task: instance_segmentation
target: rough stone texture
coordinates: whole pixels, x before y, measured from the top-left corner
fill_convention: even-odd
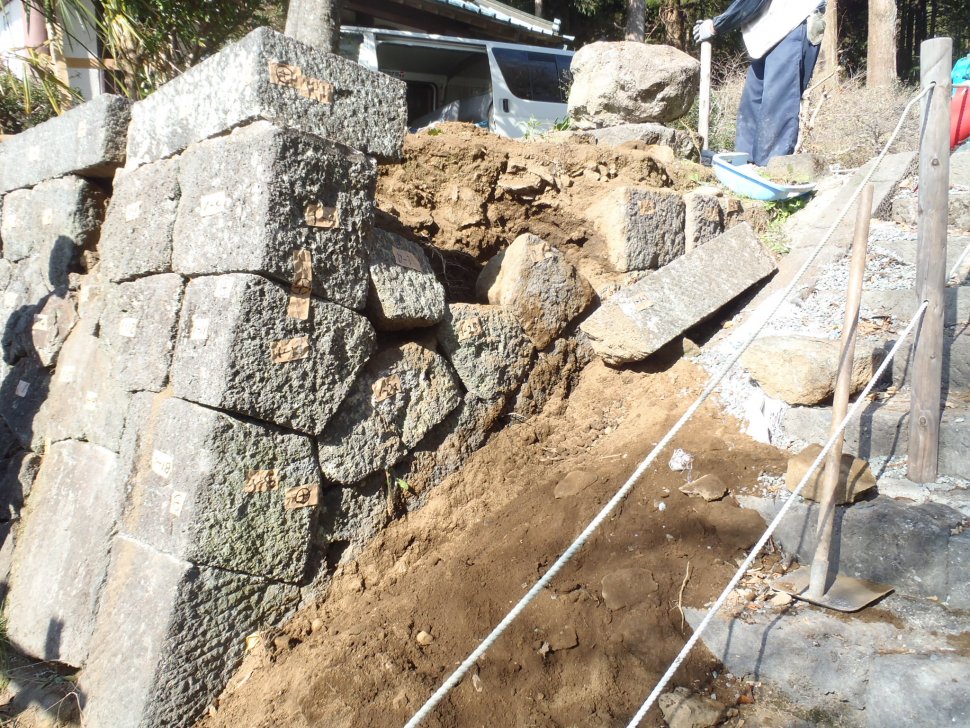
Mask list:
[[[835,497],[836,504],[843,505],[855,502],[863,494],[876,487],[876,478],[872,473],[867,462],[853,456],[849,452],[841,455],[839,478],[836,486]],[[822,445],[811,444],[789,459],[785,477],[786,488],[792,493],[804,477],[810,467],[822,450]],[[801,491],[801,497],[811,501],[820,502],[822,498],[821,486],[825,465],[824,460]]]
[[[320,465],[326,478],[344,484],[353,483],[378,470],[389,468],[396,464],[436,425],[461,402],[462,394],[457,378],[446,361],[438,354],[415,343],[410,343],[381,350],[365,365],[344,402],[318,441]]]
[[[120,170],[115,177],[112,197],[106,214],[99,245],[102,275],[110,281],[120,281],[150,274],[170,272],[172,268],[172,236],[180,193],[178,176],[179,168],[178,158],[144,166],[134,170]]]
[[[718,724],[723,716],[725,709],[721,704],[705,696],[692,693],[687,687],[677,687],[672,691],[661,695],[658,699],[658,705],[669,728],[710,728]]]
[[[280,129],[261,121],[222,137],[189,148],[181,157],[179,181],[181,196],[174,232],[172,270],[188,276],[238,272],[259,273],[289,285],[294,284],[297,255],[308,253],[313,294],[351,308],[362,308],[367,296],[366,259],[362,241],[371,224],[376,170],[374,161],[357,152],[300,132]],[[307,211],[314,205],[321,205],[329,211],[316,225],[308,224]]]
[[[245,636],[270,624],[277,624],[296,607],[297,588],[212,568],[200,567],[158,552],[136,541],[119,535],[114,541],[112,559],[89,659],[84,667],[78,688],[86,724],[94,726],[137,726],[144,728],[191,726],[222,689],[242,660]]]
[[[34,357],[27,357],[22,359],[5,374],[0,385],[0,415],[16,438],[21,448],[29,450],[39,450],[42,444],[43,433],[36,418],[49,390],[51,375]]]
[[[862,314],[890,315],[897,323],[907,324],[918,307],[914,289],[882,290],[869,290],[862,293]],[[970,286],[947,287],[944,291],[944,324],[946,328],[960,327],[970,319]],[[948,260],[947,271],[951,269],[954,262]],[[906,359],[902,355],[905,351],[899,354],[897,359]],[[952,254],[952,244],[948,249],[948,253]],[[911,262],[915,264],[915,251]]]
[[[795,154],[791,155],[774,157],[769,160],[766,169],[766,175],[771,179],[780,181],[786,184],[806,184],[815,182],[825,170],[825,164],[820,158],[812,154]]]
[[[7,139],[0,146],[0,194],[19,188],[33,186],[42,181],[70,174],[110,178],[116,168],[124,163],[130,102],[122,97],[106,94]]]
[[[352,385],[355,376],[372,351],[376,334],[366,319],[340,306],[311,297],[307,320],[288,317],[288,289],[258,276],[245,274],[199,277],[187,285],[171,379],[177,397],[317,435],[321,433]],[[275,361],[273,351],[282,342],[306,338],[305,356],[288,361]]]
[[[97,241],[104,212],[105,198],[103,193],[91,183],[76,177],[65,177],[40,184],[29,190],[19,190],[3,196],[4,212],[2,222],[3,256],[12,263],[35,258],[47,292],[66,285],[69,272],[78,266],[82,249],[92,249]]]
[[[628,123],[657,122],[665,123],[675,121],[687,113],[695,100],[699,86],[700,67],[698,62],[683,52],[669,46],[644,44],[639,42],[624,41],[620,42],[595,42],[582,47],[574,56],[571,65],[573,78],[568,101],[569,117],[580,130]]]
[[[594,351],[610,365],[643,360],[694,325],[702,321],[749,288],[773,273],[776,267],[772,258],[763,248],[749,225],[741,224],[644,279],[622,289],[608,300],[579,327],[588,335]]]
[[[182,276],[169,273],[150,276],[121,284],[110,291],[100,325],[100,337],[112,362],[112,376],[129,391],[159,391],[167,385],[184,283]]]
[[[117,456],[104,448],[87,443],[67,441],[51,445],[32,491],[12,567],[12,582],[5,609],[8,638],[21,650],[34,657],[79,667],[85,661],[94,627],[99,592],[107,569],[110,540],[125,494],[117,480]]]
[[[840,341],[797,335],[763,336],[755,341],[742,357],[741,363],[769,396],[793,404],[818,404],[832,397],[834,391],[840,351]],[[850,393],[858,392],[866,386],[885,356],[870,343],[860,340],[856,345],[851,375]]]
[[[10,277],[0,298],[0,341],[2,345],[2,360],[10,364],[16,363],[19,359],[33,354],[32,328],[35,316],[49,294],[37,261],[23,261],[17,264],[12,264],[3,259],[2,263],[9,273]]]
[[[685,213],[685,252],[689,252],[697,247],[706,243],[723,233],[725,229],[724,213],[716,190],[712,188],[700,188],[684,195]]]
[[[686,158],[697,158],[697,149],[690,134],[684,130],[675,129],[656,123],[643,123],[641,124],[625,124],[594,129],[588,132],[596,139],[598,144],[603,144],[609,146],[618,146],[635,141],[641,142],[646,145],[661,145],[671,147],[678,156]]]
[[[523,417],[535,416],[551,403],[564,402],[576,384],[582,371],[593,360],[593,351],[586,342],[584,336],[557,339],[550,348],[539,353],[516,397],[513,408],[514,412]]]
[[[490,400],[512,392],[523,379],[531,361],[534,348],[516,318],[502,307],[460,303],[449,305],[444,320],[438,329],[439,343],[461,379],[467,391],[484,400]]]
[[[965,328],[965,324],[956,328],[957,337],[945,336],[943,340],[942,371],[942,381],[943,391],[953,393],[970,391],[970,329]],[[892,369],[893,382],[898,386],[911,383],[914,356],[912,346],[900,351],[894,359]],[[970,320],[965,317],[964,322]]]
[[[951,655],[887,654],[876,656],[873,660],[866,697],[866,723],[868,728],[882,728],[886,726],[897,726],[901,728],[916,728],[922,726],[948,726],[965,725],[970,717],[970,696],[966,688],[966,676],[970,671],[970,658]]]
[[[948,197],[948,225],[961,230],[970,230],[970,192],[956,192],[950,191]],[[904,225],[915,225],[917,221],[918,199],[914,196],[896,197],[892,202],[891,213],[891,220]]]
[[[32,347],[42,365],[52,367],[56,362],[66,339],[78,320],[75,297],[63,289],[59,289],[46,298],[38,313],[34,315],[34,319],[31,329]]]
[[[685,205],[680,195],[674,192],[631,187],[621,187],[613,190],[589,208],[586,216],[605,240],[609,262],[615,270],[621,272],[659,268],[666,265],[685,252]]]
[[[315,507],[285,508],[287,490],[304,486],[316,491],[320,484],[319,471],[309,438],[250,423],[165,395],[140,394],[133,399],[121,451],[122,472],[126,475],[130,495],[124,512],[123,531],[159,551],[193,563],[283,581],[298,582],[305,574]]]
[[[443,319],[445,307],[445,291],[435,276],[430,264],[420,246],[400,236],[374,227],[366,242],[369,272],[369,289],[367,301],[367,313],[377,329],[387,331],[403,330],[434,325]]]
[[[369,71],[355,62],[315,49],[266,28],[260,28],[192,68],[133,106],[128,138],[128,166],[135,166],[175,154],[191,144],[257,119],[265,119],[281,127],[293,128],[321,136],[384,159],[399,159],[406,129],[405,84],[385,74]],[[314,100],[300,88],[271,82],[271,62],[298,67],[302,78],[319,82],[311,85],[332,84],[332,102]]]
[[[962,153],[951,154],[950,163],[950,187],[965,187],[970,188],[970,154]]]
[[[321,516],[317,539],[326,549],[326,561],[331,564],[342,563],[355,557],[368,541],[380,531],[390,520],[387,511],[388,497],[385,473],[379,473],[351,486],[328,486],[323,495]]]
[[[508,248],[488,262],[479,276],[476,287],[477,297],[491,304],[504,306],[515,316],[537,349],[542,350],[555,340],[569,323],[589,306],[594,295],[590,285],[565,258],[560,251],[535,235],[523,234],[516,238]]]
[[[0,460],[0,521],[5,521],[19,519],[22,508],[31,490],[40,467],[41,457],[35,453],[19,452],[4,460]]]
[[[724,483],[714,474],[706,474],[696,480],[682,486],[678,489],[686,495],[700,497],[709,502],[717,501],[725,497],[728,493],[728,489]]]
[[[951,535],[949,543],[947,582],[947,604],[955,605],[970,605],[970,531],[965,530],[958,534]]]

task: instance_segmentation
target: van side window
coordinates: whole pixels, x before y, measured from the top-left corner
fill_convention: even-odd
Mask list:
[[[493,48],[492,52],[509,89],[515,96],[524,100],[560,103],[566,103],[570,77],[569,70],[571,55],[548,53],[500,48]]]

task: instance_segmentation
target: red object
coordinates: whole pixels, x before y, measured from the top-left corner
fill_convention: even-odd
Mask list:
[[[957,87],[956,92],[951,101],[951,130],[950,141],[952,150],[964,141],[970,137],[970,88],[965,87]]]

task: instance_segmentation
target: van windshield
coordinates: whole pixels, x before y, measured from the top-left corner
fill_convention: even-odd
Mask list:
[[[566,103],[570,76],[571,55],[502,48],[493,48],[492,52],[510,92],[520,99],[532,101]]]

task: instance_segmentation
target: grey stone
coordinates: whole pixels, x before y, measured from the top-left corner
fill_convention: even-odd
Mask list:
[[[33,259],[11,265],[11,279],[6,286],[0,301],[0,335],[2,342],[2,359],[11,364],[16,363],[21,357],[34,355],[33,336],[32,329],[35,322],[35,316],[51,294],[37,260]]]
[[[458,303],[449,305],[444,320],[438,329],[439,343],[461,379],[467,391],[482,399],[491,400],[514,391],[525,376],[534,352],[534,347],[513,315],[501,307]]]
[[[584,337],[560,338],[549,348],[539,353],[516,397],[513,408],[514,412],[523,417],[531,417],[542,411],[547,405],[554,406],[563,404],[578,382],[581,371],[593,360],[593,352]]]
[[[490,260],[479,276],[476,287],[478,298],[492,304],[506,307],[517,319],[537,349],[543,350],[557,338],[571,321],[588,307],[593,297],[593,290],[589,284],[564,257],[560,251],[535,235],[524,234],[517,237],[507,249]]]
[[[803,153],[774,157],[770,159],[766,167],[766,173],[769,178],[788,184],[806,184],[815,182],[825,170],[824,162],[818,157],[812,154]]]
[[[970,716],[970,695],[966,689],[966,677],[970,668],[970,659],[964,656],[952,655],[885,654],[874,656],[866,696],[866,724],[868,728],[882,728],[889,726],[904,728],[918,728],[924,726],[966,725]]]
[[[128,141],[128,166],[135,166],[171,155],[194,143],[257,119],[266,119],[279,126],[303,130],[382,158],[399,159],[406,129],[405,83],[382,73],[372,72],[354,62],[313,48],[266,28],[260,28],[193,67],[132,107]],[[288,75],[296,82],[286,85],[273,80],[284,80]],[[278,74],[273,70],[275,64],[285,64]]]
[[[963,153],[951,154],[949,167],[950,177],[949,181],[951,187],[961,187],[970,188],[970,155]]]
[[[387,512],[388,497],[385,473],[379,473],[351,486],[330,486],[324,491],[318,537],[321,542],[327,546],[327,561],[332,564],[354,558],[363,546],[385,526],[389,519]]]
[[[964,530],[957,534],[951,534],[948,550],[947,585],[945,603],[953,609],[970,609],[970,531]]]
[[[448,364],[440,355],[415,343],[409,343],[379,351],[364,367],[343,403],[318,441],[321,470],[328,479],[345,484],[353,483],[378,470],[389,468],[396,464],[437,424],[461,402],[462,394],[458,381]]]
[[[585,45],[574,55],[570,69],[573,77],[568,100],[569,117],[580,130],[626,123],[659,122],[665,123],[677,120],[689,111],[696,97],[699,86],[700,66],[696,60],[671,46],[647,44],[632,41],[596,42]]]
[[[33,348],[43,366],[54,367],[64,343],[77,321],[75,297],[64,289],[59,289],[48,297],[35,315],[31,329]]]
[[[445,295],[444,288],[437,279],[420,246],[400,236],[374,227],[366,242],[369,271],[369,289],[367,303],[367,313],[378,330],[390,331],[403,330],[434,325],[443,319],[445,307]]]
[[[104,94],[65,113],[7,139],[0,146],[0,194],[19,188],[32,186],[42,181],[70,174],[80,174],[85,176],[110,178],[116,168],[124,163],[130,102],[122,97]]]
[[[25,357],[10,369],[0,384],[0,416],[5,422],[23,449],[32,450],[41,449],[43,434],[37,421],[37,415],[49,391],[51,375],[34,357]]]
[[[99,245],[102,275],[110,281],[120,281],[150,274],[170,272],[172,268],[172,236],[180,193],[178,175],[179,159],[171,159],[140,167],[134,170],[120,170],[115,177],[112,197],[106,214]]]
[[[661,695],[657,701],[668,728],[710,728],[719,724],[726,708],[719,703],[705,696],[693,693],[686,687],[677,687],[672,691]]]
[[[898,289],[894,290],[863,290],[862,301],[862,315],[876,316],[887,315],[893,318],[895,323],[904,325],[909,322],[918,307],[915,291],[911,289]],[[970,286],[947,287],[944,291],[944,327],[950,328],[964,324],[970,319]],[[948,262],[948,270],[952,267]]]
[[[964,231],[970,230],[970,193],[950,191],[948,197],[948,226]],[[918,201],[916,196],[909,195],[893,198],[891,210],[891,219],[903,225],[913,225],[917,223]]]
[[[741,223],[714,240],[683,256],[659,271],[621,290],[610,298],[579,327],[589,336],[594,351],[610,365],[643,360],[694,325],[702,321],[749,288],[772,274],[776,269],[773,259],[763,248],[749,225]]]
[[[110,291],[100,323],[100,336],[112,361],[112,376],[129,391],[160,391],[169,382],[169,367],[172,360],[175,335],[184,286],[183,279],[176,273],[154,275],[121,284]]]
[[[38,454],[21,451],[5,460],[0,460],[0,521],[14,520],[19,519],[24,503],[30,492],[40,467],[41,458]]]
[[[970,330],[963,327],[957,327],[957,337],[944,336],[942,356],[942,383],[943,391],[952,394],[970,391]],[[914,353],[912,347],[904,347],[894,358],[892,369],[892,378],[895,385],[900,386],[911,383],[914,360]]]
[[[723,233],[725,229],[724,214],[718,195],[704,189],[700,189],[688,193],[683,196],[685,207],[685,252],[689,252],[695,248],[708,242]]]
[[[117,479],[117,455],[103,448],[87,443],[65,441],[50,446],[29,501],[13,562],[11,589],[6,602],[7,633],[12,643],[31,656],[78,667],[84,663],[94,627],[99,595],[107,571],[110,540],[122,505],[124,491]]]
[[[154,395],[144,393],[133,398],[120,457],[130,493],[125,510],[123,531],[159,551],[198,564],[289,582],[298,582],[305,573],[316,508],[311,505],[297,506],[293,499],[300,487],[308,488],[306,503],[319,498],[320,474],[309,438],[242,421],[164,394]]]
[[[171,378],[176,396],[314,435],[320,434],[349,390],[360,367],[369,357],[375,342],[375,331],[364,317],[340,306],[311,297],[307,320],[288,317],[288,291],[277,284],[252,274],[198,277],[187,286]]]
[[[605,240],[608,260],[614,269],[621,272],[661,268],[685,253],[685,205],[680,195],[670,191],[631,187],[619,187],[588,208],[587,217]]]
[[[715,474],[706,474],[696,480],[688,483],[678,488],[681,492],[689,496],[695,496],[703,498],[707,502],[717,501],[725,497],[729,491],[725,484]]]
[[[690,134],[685,131],[668,127],[658,123],[642,123],[640,124],[624,124],[593,129],[587,132],[596,138],[597,143],[613,147],[635,141],[639,141],[646,145],[659,145],[671,147],[678,156],[686,158],[697,158],[697,149]]]
[[[31,258],[36,260],[47,291],[67,286],[69,272],[80,265],[82,251],[92,250],[97,242],[104,211],[105,195],[88,181],[75,177],[67,177],[42,183],[29,190],[19,190],[3,196],[4,211],[3,222],[4,257],[13,263]]]
[[[851,504],[876,487],[876,479],[866,461],[854,457],[849,453],[842,453],[840,460],[839,474],[834,493],[835,504],[840,505]],[[823,449],[822,445],[810,444],[789,460],[785,476],[785,487],[791,492],[795,491]],[[822,502],[822,482],[827,463],[827,457],[807,481],[800,493],[802,498],[816,502]]]
[[[271,624],[278,623],[295,608],[298,594],[296,587],[191,564],[158,552],[132,539],[120,536],[113,541],[112,558],[90,654],[77,686],[86,723],[93,726],[138,726],[145,728],[191,726],[221,691],[242,660],[246,635]]]
[[[181,198],[174,231],[173,270],[187,276],[239,272],[258,273],[290,285],[295,283],[297,261],[309,270],[301,272],[300,285],[309,285],[315,295],[351,308],[363,308],[367,294],[366,259],[362,240],[371,224],[376,173],[374,162],[360,153],[304,133],[279,129],[263,121],[189,148],[180,159]],[[317,208],[322,210],[311,225],[308,217]]]

